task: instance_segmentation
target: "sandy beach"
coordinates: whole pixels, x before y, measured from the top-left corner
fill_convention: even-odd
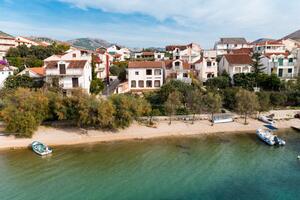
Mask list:
[[[249,125],[243,125],[243,119],[239,119],[234,122],[222,124],[217,124],[212,127],[210,122],[206,120],[197,121],[193,124],[190,122],[174,121],[170,126],[167,121],[162,121],[157,123],[156,128],[149,127],[139,124],[136,122],[132,124],[129,128],[115,132],[96,130],[89,130],[84,135],[79,128],[57,128],[42,126],[41,125],[32,138],[28,139],[22,138],[16,138],[13,136],[7,136],[3,135],[4,127],[0,126],[0,149],[5,149],[26,148],[33,141],[37,140],[45,143],[51,146],[64,145],[71,145],[88,143],[116,141],[125,140],[144,139],[162,137],[197,135],[202,135],[222,133],[247,132],[251,132],[255,133],[256,129],[265,125],[261,122],[253,119],[248,119]],[[280,129],[284,129],[299,125],[300,121],[299,119],[292,119],[288,120],[277,120],[277,127]]]

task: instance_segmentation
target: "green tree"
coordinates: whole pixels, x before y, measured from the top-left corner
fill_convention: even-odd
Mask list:
[[[256,85],[256,74],[252,73],[238,73],[233,76],[234,84],[237,87],[243,87],[244,89],[251,90],[251,92]]]
[[[180,95],[183,96],[188,96],[186,95],[190,92],[189,91],[193,90],[193,86],[190,85],[179,80],[171,80],[165,84],[160,88],[159,93],[161,105],[162,104],[167,100],[169,96],[172,92],[176,91],[182,94]]]
[[[238,93],[236,95],[236,100],[237,104],[236,111],[244,116],[244,123],[246,126],[247,122],[247,118],[249,115],[254,113],[254,112],[259,110],[259,104],[258,99],[255,93],[248,91],[244,89],[240,89]]]
[[[257,111],[261,112],[265,112],[270,110],[270,94],[267,92],[258,92],[257,94],[259,105],[259,110]]]
[[[253,70],[254,74],[256,74],[256,75],[263,72],[266,68],[267,67],[263,67],[263,63],[262,65],[260,58],[261,60],[261,54],[259,53],[253,53],[252,57],[252,61],[253,61],[251,65]]]
[[[1,117],[5,123],[6,127],[6,131],[10,133],[15,133],[21,137],[31,137],[34,132],[46,117],[48,113],[48,100],[46,96],[43,92],[39,90],[35,91],[31,91],[28,89],[20,88],[16,90],[10,95],[7,95],[4,101],[4,108],[1,112]]]
[[[279,92],[281,93],[277,92],[272,92],[270,95],[270,100],[272,105],[275,107],[285,106],[287,100],[287,96],[283,93]]]
[[[169,117],[169,124],[171,124],[172,116],[172,115],[176,114],[177,110],[182,106],[182,101],[181,103],[182,95],[177,91],[173,91],[175,92],[170,93],[167,100],[164,104],[165,112]]]
[[[222,100],[221,96],[217,93],[213,92],[208,92],[204,97],[205,107],[207,111],[207,112],[211,113],[211,117],[212,121],[214,117],[214,114],[220,111],[222,104]],[[213,126],[213,123],[212,124]]]
[[[102,92],[104,88],[104,84],[103,81],[97,78],[91,81],[90,90],[91,93],[97,95],[101,92]]]
[[[218,76],[220,77],[215,77],[207,80],[206,82],[206,86],[209,88],[213,88],[224,89],[230,86],[230,78],[229,78],[226,76]]]
[[[28,76],[24,75],[16,75],[12,76],[9,76],[4,83],[4,87],[7,88],[13,89],[21,87],[26,88],[33,88],[34,84],[34,83],[33,79]]]
[[[201,91],[199,90],[191,90],[186,97],[186,104],[189,111],[189,112],[193,114],[192,124],[193,123],[194,123],[196,113],[197,114],[201,114],[202,111],[204,106],[203,103],[203,96]]]

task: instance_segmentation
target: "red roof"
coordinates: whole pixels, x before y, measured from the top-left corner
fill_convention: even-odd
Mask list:
[[[176,60],[168,60],[164,61],[165,63],[166,70],[167,69],[171,69],[173,66],[173,62],[176,61],[178,61]],[[189,70],[187,69],[191,69],[191,67],[189,63],[187,61],[183,60],[179,60],[180,61],[182,62],[183,68],[184,69]]]
[[[159,61],[132,61],[128,63],[128,68],[163,68],[164,64],[163,62]]]
[[[245,54],[226,54],[228,55],[224,55],[226,59],[229,63],[230,64],[234,64],[232,65],[236,64],[249,65],[253,62],[250,56],[251,55]]]
[[[243,48],[239,49],[235,49],[230,51],[231,54],[248,54],[252,53],[253,49],[251,48]]]
[[[37,67],[33,68],[28,68],[29,70],[41,76],[44,76],[45,74],[45,68],[41,67]]]
[[[170,46],[166,46],[166,51],[174,51],[177,47],[179,50],[183,50],[187,49],[187,45],[168,45]]]
[[[87,62],[87,60],[68,60],[70,61],[66,61],[64,62],[69,63],[68,68],[84,68]],[[59,61],[47,61],[49,62],[45,62],[46,68],[49,69],[57,68],[58,64]]]
[[[290,55],[289,52],[284,52],[286,53],[266,53],[263,55],[269,58],[273,55],[283,55],[284,57],[288,57]]]
[[[152,52],[142,52],[142,55],[145,56],[154,56],[154,53]]]
[[[269,40],[265,41],[255,44],[257,46],[272,45],[283,45],[282,41],[280,40]]]

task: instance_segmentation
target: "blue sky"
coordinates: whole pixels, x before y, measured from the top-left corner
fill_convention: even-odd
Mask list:
[[[151,46],[162,47],[168,44],[183,44],[195,41],[205,48],[212,48],[216,40],[220,37],[245,37],[250,41],[263,37],[274,38],[280,38],[287,34],[300,29],[299,0],[218,0],[105,0],[0,0],[0,30],[14,35],[31,36],[46,36],[62,40],[86,37],[101,38],[113,43],[134,47],[147,47]]]

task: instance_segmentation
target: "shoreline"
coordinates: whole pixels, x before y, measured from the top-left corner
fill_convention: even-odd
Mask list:
[[[195,121],[194,125],[190,122],[174,121],[170,125],[165,121],[157,122],[157,128],[149,127],[134,122],[130,127],[120,130],[116,132],[96,130],[87,130],[87,134],[82,134],[80,129],[75,127],[73,128],[57,128],[40,126],[32,138],[16,138],[13,136],[0,136],[0,150],[17,149],[27,148],[34,141],[38,140],[50,146],[64,146],[88,144],[132,140],[141,140],[171,137],[194,136],[204,136],[220,134],[251,133],[251,132],[255,133],[256,128],[264,127],[264,123],[254,119],[248,119],[248,125],[243,125],[243,119],[239,119],[234,122],[221,124],[216,124],[212,127],[210,122],[205,120]],[[289,120],[277,120],[277,126],[279,130],[288,129],[299,124],[300,120],[298,119],[291,119]],[[0,127],[0,133],[3,133],[3,128]]]

